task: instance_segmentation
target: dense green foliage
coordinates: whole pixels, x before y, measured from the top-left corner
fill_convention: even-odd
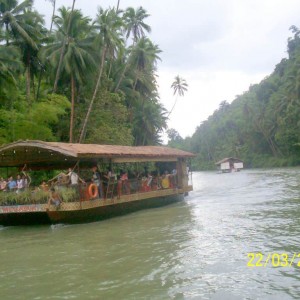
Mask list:
[[[288,58],[282,60],[276,67],[272,74],[257,84],[251,86],[248,91],[238,97],[230,104],[226,101],[221,102],[218,109],[205,121],[198,127],[192,137],[184,139],[174,130],[168,130],[170,140],[169,145],[197,153],[197,158],[194,162],[197,169],[215,169],[215,162],[225,157],[237,157],[244,160],[246,167],[294,166],[300,163],[300,71],[299,67],[300,61],[300,31],[292,25],[293,38],[288,39]]]
[[[142,8],[128,8],[124,11],[99,8],[94,20],[85,16],[76,7],[72,9],[64,7],[58,8],[52,18],[51,30],[46,29],[43,17],[34,9],[33,0],[18,1],[0,0],[0,145],[20,139],[37,139],[49,141],[61,141],[134,145],[146,145],[160,143],[161,132],[166,128],[166,111],[159,101],[156,80],[156,63],[159,58],[160,49],[145,35],[152,29],[144,22],[149,14]],[[57,1],[50,1],[54,6]]]

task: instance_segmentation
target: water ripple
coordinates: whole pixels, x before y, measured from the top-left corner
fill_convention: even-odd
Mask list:
[[[270,263],[264,267],[247,267],[249,252],[265,254],[286,253],[291,257],[295,253],[299,253],[300,213],[300,168],[292,169],[254,170],[228,174],[217,174],[213,172],[200,172],[194,174],[194,189],[184,202],[157,209],[146,210],[122,217],[96,223],[68,226],[62,224],[53,226],[22,227],[0,228],[1,242],[0,295],[1,299],[298,299],[300,292],[299,282],[300,278],[300,257],[289,267],[273,267]]]

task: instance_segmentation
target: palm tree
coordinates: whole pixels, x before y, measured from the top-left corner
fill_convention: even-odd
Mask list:
[[[26,73],[26,92],[27,100],[30,101],[31,69],[34,61],[37,56],[39,48],[39,42],[42,38],[43,33],[43,19],[38,13],[32,10],[33,0],[26,0],[19,4],[17,0],[2,0],[0,7],[0,28],[5,28],[6,38],[6,43],[7,47],[11,43],[15,44],[21,49]]]
[[[133,124],[133,133],[135,140],[135,145],[147,145],[160,144],[161,142],[160,138],[160,134],[163,130],[167,128],[166,117],[166,111],[162,105],[156,99],[152,99],[146,102],[142,109],[142,103],[138,103],[135,108],[135,112]]]
[[[63,58],[65,51],[66,44],[69,34],[69,32],[71,24],[71,17],[74,10],[75,2],[75,0],[73,0],[73,2],[70,15],[69,14],[68,24],[66,30],[65,39],[64,37],[63,43],[61,49],[59,63],[58,63],[56,75],[54,83],[53,92],[55,93],[57,89],[58,81],[60,76],[62,64],[63,62]]]
[[[122,81],[129,66],[130,57],[134,48],[134,46],[140,38],[145,37],[145,31],[149,33],[151,32],[151,27],[145,23],[144,24],[144,19],[148,17],[150,15],[148,14],[147,14],[146,10],[141,7],[135,10],[134,9],[130,7],[125,12],[123,16],[125,27],[126,38],[128,39],[131,34],[133,38],[133,42],[131,47],[131,51],[129,51],[128,58],[114,90],[116,92],[117,92]]]
[[[52,30],[54,19],[56,7],[56,0],[49,0],[52,4],[53,8],[51,20],[51,23],[49,32],[50,32],[51,34]]]
[[[34,86],[34,74],[37,73],[39,64],[38,53],[45,39],[47,31],[44,27],[44,21],[41,15],[36,11],[27,11],[26,9],[27,14],[24,14],[24,23],[27,33],[34,43],[35,47],[22,38],[16,37],[14,44],[18,46],[21,51],[22,55],[22,60],[24,64],[25,68],[26,84],[26,98],[30,103],[31,87],[31,82],[33,82],[33,88]]]
[[[17,0],[2,0],[0,7],[0,28],[5,28],[6,34],[6,45],[9,45],[10,39],[21,38],[29,44],[34,48],[37,48],[36,44],[29,35],[26,30],[26,26],[24,23],[24,15],[29,13],[25,9],[31,9],[33,4],[33,0],[26,0],[19,4]]]
[[[92,109],[95,100],[99,90],[102,77],[104,69],[107,53],[112,53],[116,47],[121,46],[122,42],[120,35],[121,34],[120,30],[123,23],[118,14],[114,9],[103,10],[102,8],[99,8],[98,14],[96,18],[96,26],[99,31],[97,38],[99,45],[101,48],[101,57],[98,68],[98,76],[92,98],[89,105],[87,113],[84,120],[79,139],[79,143],[83,142],[85,136],[87,125]]]
[[[45,61],[47,59],[54,68],[59,64],[60,56],[62,48],[65,47],[61,70],[64,75],[70,80],[71,98],[71,110],[70,123],[69,142],[73,142],[74,113],[75,109],[75,101],[76,85],[82,84],[87,74],[93,72],[95,64],[93,49],[92,44],[88,36],[91,29],[90,24],[90,19],[86,17],[83,17],[82,13],[78,10],[71,11],[63,7],[59,9],[60,16],[55,16],[54,21],[59,30],[56,32],[56,39],[54,43],[48,46],[46,46],[43,52],[43,57]],[[65,43],[66,38],[65,34],[69,24],[71,24],[67,39],[67,43]]]
[[[155,68],[156,68],[156,62],[161,58],[157,55],[162,52],[161,51],[158,46],[154,44],[147,38],[143,37],[138,42],[132,50],[132,54],[130,58],[130,65],[132,66],[135,73],[135,78],[133,88],[136,89],[139,80],[146,76],[150,77],[150,81],[152,81]]]
[[[188,84],[187,84],[185,79],[181,78],[178,74],[175,78],[174,82],[172,83],[171,88],[173,88],[174,92],[174,95],[176,95],[175,103],[174,104],[168,115],[168,117],[169,117],[173,110],[177,102],[178,98],[178,96],[184,96],[184,94],[187,90]]]
[[[133,128],[135,139],[135,144],[140,145],[149,144],[152,136],[153,141],[159,142],[157,138],[159,132],[155,130],[150,126],[151,122],[152,111],[159,110],[160,108],[152,103],[157,103],[158,96],[157,91],[156,76],[155,78],[156,63],[159,58],[158,54],[161,52],[157,45],[154,45],[148,38],[144,37],[140,39],[131,51],[131,54],[129,62],[130,68],[126,77],[126,79],[129,83],[128,79],[131,78],[131,85],[132,91],[131,96],[126,92],[126,100],[130,106],[130,117],[133,121],[134,128]],[[156,127],[160,129],[160,126]],[[149,111],[150,108],[153,109]]]
[[[3,91],[7,88],[7,89],[12,88],[16,86],[17,80],[16,76],[22,69],[22,64],[20,60],[20,53],[16,47],[10,46],[4,46],[0,45],[0,90]]]
[[[124,19],[126,26],[126,38],[128,39],[131,34],[134,42],[135,43],[136,43],[138,39],[139,39],[145,36],[145,31],[149,33],[151,32],[151,27],[148,25],[144,23],[144,19],[150,16],[146,11],[144,8],[140,7],[135,10],[131,7],[128,7],[124,14]]]
[[[120,0],[117,1],[117,6],[116,10],[118,13],[119,10]]]
[[[228,100],[223,100],[219,105],[219,111],[224,112],[230,107],[230,104],[226,101]]]

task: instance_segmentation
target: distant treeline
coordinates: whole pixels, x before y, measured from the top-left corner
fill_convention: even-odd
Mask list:
[[[49,0],[53,5],[53,13],[51,25],[46,29],[44,17],[34,9],[33,0],[18,1],[14,0],[0,1],[0,145],[20,139],[36,139],[48,141],[65,141],[76,142],[133,145],[148,145],[160,143],[162,131],[166,128],[166,111],[159,100],[156,81],[156,65],[161,50],[147,36],[151,29],[145,21],[149,15],[142,7],[134,8],[130,7],[124,10],[112,8],[107,9],[99,8],[94,19],[84,15],[76,6],[75,0],[71,8],[61,7],[57,9],[55,0]]]
[[[215,162],[225,157],[237,157],[243,160],[248,167],[269,167],[292,166],[300,164],[300,31],[297,27],[292,26],[293,37],[288,40],[287,50],[288,58],[282,59],[271,75],[267,77],[258,84],[252,85],[248,91],[239,96],[230,104],[226,101],[221,102],[218,109],[205,121],[201,123],[191,137],[184,139],[174,130],[169,130],[170,145],[197,153],[197,157],[194,163],[196,169],[208,169],[215,168]]]

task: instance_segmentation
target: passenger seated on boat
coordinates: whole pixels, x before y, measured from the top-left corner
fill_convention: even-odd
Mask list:
[[[40,187],[41,190],[45,191],[49,191],[49,187],[47,183],[45,182],[47,181],[42,181],[42,182],[39,187]]]
[[[27,188],[28,188],[30,184],[30,180],[27,175],[22,175],[22,178],[25,190]]]
[[[151,185],[151,189],[154,190],[158,190],[159,189],[158,178],[157,176],[153,176],[152,182]]]
[[[151,186],[153,177],[152,176],[149,172],[147,175],[148,176],[143,176],[142,179],[142,190],[143,192],[147,192],[151,191]]]
[[[126,194],[130,194],[130,184],[128,178],[128,174],[127,172],[123,172],[121,175],[121,179],[123,188],[124,189]]]
[[[103,193],[103,189],[101,176],[97,166],[93,166],[92,169],[93,173],[92,178],[92,182],[97,185],[98,189],[98,193],[101,199],[102,198],[104,197]]]
[[[10,176],[8,180],[7,186],[9,191],[15,191],[17,188],[17,184],[15,180],[14,180],[12,176]]]
[[[151,189],[151,187],[153,178],[151,174],[149,173],[148,172],[147,181],[147,186],[150,191]]]
[[[122,194],[122,181],[120,176],[118,174],[117,179],[117,197],[119,200]]]
[[[59,208],[61,204],[62,200],[60,195],[59,194],[55,189],[53,186],[50,190],[50,193],[48,203],[49,207],[50,205],[54,205],[57,208]]]
[[[0,179],[0,191],[5,191],[7,187],[7,182],[2,176]]]
[[[17,180],[16,182],[17,186],[17,190],[16,192],[18,193],[24,190],[25,188],[25,183],[23,177],[22,179],[20,175],[17,175]]]
[[[162,188],[164,189],[168,189],[170,186],[169,175],[167,171],[166,170],[162,177],[161,184]]]

